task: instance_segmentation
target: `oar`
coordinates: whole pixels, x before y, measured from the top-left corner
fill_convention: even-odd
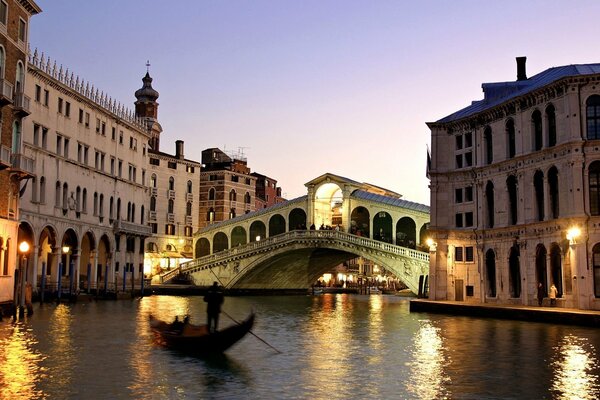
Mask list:
[[[278,353],[280,354],[283,353],[276,348],[257,335],[251,330],[247,331],[253,335],[253,336],[273,349]],[[224,286],[219,278],[216,274],[212,269],[213,268],[209,268],[212,274],[213,274],[220,284],[220,285],[224,287]],[[240,322],[239,322],[224,311],[220,311],[224,314],[234,322],[238,324],[240,324]]]
[[[257,335],[251,330],[249,330],[250,335],[251,334],[259,340],[274,350],[278,353],[280,354],[283,353],[276,348]],[[224,314],[234,322],[238,324],[240,324],[240,322],[235,319],[227,313],[224,311],[221,312]]]

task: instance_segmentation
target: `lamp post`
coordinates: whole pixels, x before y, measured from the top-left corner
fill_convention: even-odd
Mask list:
[[[19,244],[18,248],[21,255],[21,261],[19,277],[20,281],[20,302],[19,317],[23,317],[25,308],[25,289],[26,285],[27,263],[27,255],[29,251],[30,247],[29,243],[27,241],[23,241]]]

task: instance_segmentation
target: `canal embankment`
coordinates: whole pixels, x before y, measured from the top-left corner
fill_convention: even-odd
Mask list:
[[[415,299],[410,301],[409,308],[411,312],[423,312],[454,315],[459,315],[489,318],[505,319],[562,324],[600,327],[600,311],[588,310],[583,310],[544,306],[540,307],[513,305],[515,306],[482,304],[472,304],[460,302],[446,301],[435,301],[423,299]]]

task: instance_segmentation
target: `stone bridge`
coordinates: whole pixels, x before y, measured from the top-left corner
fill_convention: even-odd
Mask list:
[[[199,230],[194,237],[194,260],[181,264],[179,268],[162,276],[164,283],[180,272],[190,273],[198,285],[211,284],[217,276],[222,284],[231,289],[308,289],[323,273],[331,272],[332,268],[352,258],[363,257],[383,267],[405,283],[412,290],[417,292],[419,276],[428,274],[429,256],[427,247],[423,246],[429,221],[429,206],[402,200],[400,194],[366,183],[361,183],[328,173],[306,183],[308,194],[264,209],[224,221],[213,223]]]

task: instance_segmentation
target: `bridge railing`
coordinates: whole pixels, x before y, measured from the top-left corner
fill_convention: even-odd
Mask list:
[[[250,243],[208,255],[180,264],[180,269],[176,272],[185,272],[185,271],[210,268],[216,264],[222,263],[232,258],[242,258],[248,254],[264,249],[301,239],[330,239],[348,242],[367,248],[381,251],[407,257],[425,262],[429,262],[429,254],[427,253],[383,242],[377,241],[372,239],[334,230],[295,230],[286,233],[271,237],[255,242]]]

